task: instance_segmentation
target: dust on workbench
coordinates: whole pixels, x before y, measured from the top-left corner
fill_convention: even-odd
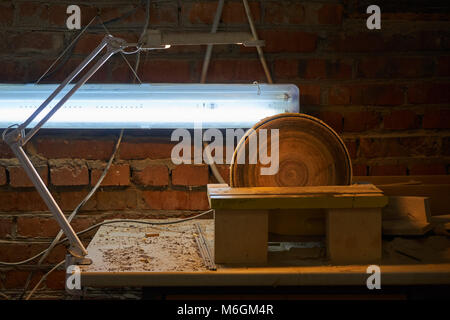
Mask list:
[[[140,272],[144,271],[163,272],[171,271],[186,272],[205,271],[207,270],[201,257],[194,236],[196,232],[193,221],[183,223],[166,225],[147,225],[130,222],[116,223],[102,226],[88,246],[89,257],[94,261],[92,265],[84,267],[84,271],[95,272]],[[213,231],[210,225],[199,219],[194,222],[199,224],[208,242],[208,247],[212,248]],[[169,221],[172,219],[165,219],[157,222]]]

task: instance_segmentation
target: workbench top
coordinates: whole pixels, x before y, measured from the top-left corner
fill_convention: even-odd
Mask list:
[[[83,286],[96,287],[197,286],[265,286],[366,285],[368,265],[355,265],[337,266],[329,265],[324,254],[324,245],[320,238],[298,244],[287,252],[291,243],[269,245],[269,263],[265,266],[226,266],[218,265],[216,271],[207,270],[199,253],[194,236],[194,223],[199,223],[212,253],[214,252],[214,225],[212,219],[196,219],[184,223],[161,226],[152,226],[128,222],[105,225],[100,227],[87,249],[93,264],[81,267],[81,281]],[[414,239],[397,237],[389,240],[383,240],[383,258],[380,264],[383,285],[450,284],[450,238],[443,236],[431,236]]]

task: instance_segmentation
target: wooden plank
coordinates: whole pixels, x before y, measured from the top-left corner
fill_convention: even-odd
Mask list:
[[[429,199],[425,197],[414,197],[390,196],[388,205],[382,209],[383,219],[383,235],[422,235],[429,231],[432,227],[429,222],[430,218]]]
[[[381,209],[363,209],[356,208],[352,209],[327,209],[327,227],[327,251],[332,264],[372,263],[377,263],[381,258]]]
[[[419,176],[354,176],[352,180],[354,182],[367,182],[376,185],[382,185],[398,183],[405,183],[428,184],[450,184],[450,175],[423,175]]]
[[[401,235],[405,236],[414,235],[423,235],[432,229],[431,223],[427,223],[416,221],[411,221],[398,219],[396,220],[382,220],[382,231],[383,235]]]
[[[368,276],[366,272],[368,265],[350,265],[348,266],[312,266],[290,267],[262,267],[220,268],[216,271],[190,272],[86,272],[82,265],[81,270],[81,285],[91,287],[148,287],[171,286],[271,286],[275,284],[279,286],[321,286],[325,284],[331,286],[346,285],[365,286]],[[440,263],[442,264],[380,265],[382,276],[382,285],[441,285],[450,284],[450,263]]]
[[[274,196],[235,198],[237,197],[225,198],[218,198],[210,197],[210,204],[213,209],[270,209],[287,209],[340,208],[352,208],[359,207],[363,208],[382,207],[386,205],[388,201],[387,197],[380,195],[368,195],[362,196],[351,195],[347,196],[336,197],[330,196],[301,197],[293,196]]]
[[[239,196],[246,195],[290,195],[301,196],[299,195],[311,196],[327,194],[337,195],[356,194],[360,193],[363,194],[369,194],[373,193],[375,194],[382,193],[382,191],[373,185],[361,185],[339,186],[316,186],[294,187],[256,187],[234,188],[220,184],[207,184],[208,195],[212,196],[239,195]]]
[[[450,188],[450,184],[425,184],[421,185],[402,185],[378,186],[383,191],[385,195],[390,196],[418,196],[431,198],[429,199],[430,211],[432,216],[449,214],[450,212],[449,202]]]
[[[264,210],[216,210],[214,222],[215,230],[215,247],[215,262],[218,263],[228,264],[232,263],[237,264],[267,264],[268,221],[268,211]]]

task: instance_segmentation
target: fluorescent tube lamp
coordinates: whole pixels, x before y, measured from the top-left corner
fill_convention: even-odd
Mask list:
[[[41,128],[76,129],[105,129],[124,128],[131,129],[154,128],[193,128],[194,123],[201,123],[203,128],[249,128],[263,118],[285,112],[299,112],[299,92],[296,85],[241,84],[84,84]],[[2,84],[0,88],[0,128],[5,128],[15,124],[23,123],[43,102],[56,89],[58,85],[30,85]],[[45,109],[51,109],[59,101],[58,96],[64,96],[74,85],[68,85]],[[45,113],[45,110],[26,126],[31,129],[40,121]]]

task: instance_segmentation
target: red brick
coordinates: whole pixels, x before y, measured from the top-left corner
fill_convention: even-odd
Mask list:
[[[338,25],[342,23],[343,10],[343,6],[339,4],[324,4],[318,11],[318,20],[320,24],[325,24]]]
[[[367,176],[367,166],[362,164],[353,164],[352,170],[353,174],[353,176]]]
[[[44,211],[48,210],[45,204],[37,192],[38,191],[28,191],[22,190],[17,192],[11,191],[4,191],[0,192],[0,211]]]
[[[248,19],[246,14],[245,9],[241,1],[235,2],[225,1],[222,14],[221,20],[226,24],[244,24],[248,23]],[[249,5],[252,17],[255,23],[259,23],[261,19],[261,14],[260,3],[255,1],[249,1]]]
[[[73,211],[84,198],[85,198],[89,191],[62,191],[55,194],[58,204],[63,211]],[[96,199],[96,194],[95,194],[81,207],[80,212],[84,211],[95,210],[97,202]]]
[[[144,191],[142,194],[147,207],[154,210],[207,210],[209,207],[207,199],[206,192],[200,191],[187,191],[169,190],[164,191]]]
[[[368,130],[375,129],[380,126],[381,118],[378,113],[370,111],[360,111],[358,112],[349,112],[344,114],[344,131],[349,132],[360,132]]]
[[[334,37],[329,38],[329,51],[346,52],[373,52],[382,51],[385,47],[384,41],[379,34],[372,33],[368,33],[350,34],[346,35],[342,33]]]
[[[370,169],[370,175],[375,176],[393,176],[406,175],[407,171],[407,169],[405,165],[380,165],[376,166],[371,166]]]
[[[409,52],[420,51],[443,50],[447,50],[449,45],[448,38],[448,33],[440,31],[427,31],[423,30],[410,33],[400,33],[390,34],[370,31],[352,34],[347,34],[341,33],[329,38],[328,51],[347,52]],[[366,29],[365,23],[360,27]]]
[[[54,237],[59,232],[60,228],[56,220],[52,218],[42,217],[36,217],[29,216],[25,217],[17,217],[17,235],[20,237]]]
[[[23,242],[21,243],[16,242],[14,243],[0,243],[0,261],[11,262],[15,262],[27,259],[35,255],[48,247],[48,244],[44,244],[28,243]]]
[[[133,179],[134,183],[141,185],[148,186],[167,186],[169,183],[169,171],[166,165],[149,165],[140,170],[133,170]]]
[[[357,144],[355,140],[351,140],[345,139],[344,142],[351,158],[354,159],[356,158],[357,154]]]
[[[431,156],[438,155],[440,149],[437,137],[430,136],[424,137],[419,136],[417,137],[389,138],[360,138],[360,143],[359,148],[361,157],[368,158],[404,157],[417,156]]]
[[[320,94],[321,96],[321,89],[319,85],[300,84],[296,83],[299,88],[300,94],[300,100],[302,105],[320,105],[321,101]]]
[[[86,165],[80,161],[65,162],[66,161],[58,165],[56,162],[52,163],[51,161],[50,176],[52,185],[59,186],[70,186],[89,185],[89,173],[88,169]]]
[[[265,40],[265,44],[264,51],[269,53],[282,52],[312,52],[316,50],[317,44],[317,35],[313,33],[308,32],[285,29],[269,29],[265,30],[261,30],[259,33],[260,39]],[[241,47],[241,52],[254,52],[254,48],[245,48]]]
[[[107,173],[104,179],[101,184],[101,186],[128,186],[130,183],[130,168],[128,164],[112,164]],[[91,174],[91,185],[95,185],[99,179],[102,174],[104,169],[92,169]]]
[[[0,6],[0,25],[5,26],[12,26],[14,17],[14,7],[11,1],[3,1],[3,2]]]
[[[186,22],[188,21],[192,24],[212,24],[217,7],[217,2],[200,1],[190,4],[183,4],[182,11],[183,18]],[[242,2],[225,2],[221,18],[221,21],[227,24],[240,24],[247,23],[247,17]],[[248,3],[255,23],[259,22],[261,17],[260,12],[260,6],[258,2],[252,1]]]
[[[283,79],[296,78],[298,77],[298,73],[299,63],[297,59],[283,59],[281,60],[276,60],[274,66],[274,73],[277,78]]]
[[[142,194],[146,205],[149,209],[160,210],[187,210],[189,207],[189,193],[186,191],[170,190],[165,191],[143,191]]]
[[[0,221],[0,238],[2,238],[11,237],[12,233],[12,229],[14,225],[13,219],[11,218],[1,218]]]
[[[172,185],[193,186],[200,186],[208,184],[209,176],[209,169],[207,165],[189,165],[183,164],[175,167],[172,171]]]
[[[190,70],[190,61],[186,60],[164,60],[148,59],[141,62],[138,72],[138,74],[143,82],[158,82],[169,83],[192,82]],[[130,80],[134,77],[128,66],[121,61],[119,61],[119,65],[113,69],[112,76],[114,80]]]
[[[426,111],[423,117],[423,128],[426,129],[450,129],[450,109],[443,109],[439,110],[431,110],[433,111],[426,110]]]
[[[363,98],[362,103],[365,105],[378,105],[387,106],[396,105],[400,105],[404,103],[404,94],[402,88],[396,85],[371,85],[363,88]],[[352,103],[356,104],[360,101],[353,101],[358,99],[352,96],[352,97]]]
[[[0,185],[5,185],[7,183],[7,179],[6,170],[4,167],[0,167]]]
[[[444,164],[433,164],[430,163],[426,164],[415,164],[411,166],[409,171],[409,175],[443,175],[447,174],[446,165]]]
[[[191,191],[189,194],[189,210],[206,210],[210,209],[206,191]]]
[[[429,58],[419,57],[371,57],[369,58],[364,58],[359,62],[358,71],[359,77],[372,78],[418,78],[432,75],[433,65],[433,60]]]
[[[19,2],[17,12],[17,20],[18,24],[22,25],[33,26],[42,26],[46,24],[48,17],[48,12],[46,6],[36,2],[28,1],[26,2],[20,3]]]
[[[265,81],[266,77],[263,69],[261,64],[259,60],[246,60],[241,59],[237,60],[214,60],[211,62],[208,74],[208,80],[212,82],[219,82],[242,81]]]
[[[295,3],[282,1],[278,1],[274,2],[266,2],[264,6],[265,12],[264,22],[271,25],[278,24],[303,24],[305,21],[305,9],[303,5],[299,3]]]
[[[299,60],[299,77],[307,79],[323,79],[327,78],[334,79],[350,79],[352,76],[352,68],[351,64],[347,61],[340,60],[312,59],[307,60]]]
[[[342,122],[343,118],[341,113],[330,111],[322,111],[317,114],[317,118],[321,119],[323,121],[337,132],[342,132]]]
[[[429,104],[450,103],[450,83],[421,83],[419,84],[415,84],[408,88],[408,102],[412,104]]]
[[[15,158],[15,156],[12,151],[10,147],[5,142],[1,141],[0,142],[0,158],[6,159]]]
[[[59,290],[63,290],[65,287],[66,271],[64,270],[55,270],[46,278],[45,282],[46,286],[48,289]]]
[[[9,59],[7,60],[0,60],[0,64],[2,65],[2,72],[0,75],[0,81],[4,82],[13,83],[22,83],[26,77],[27,61],[22,61],[20,60],[16,61]]]
[[[130,4],[128,5],[117,5],[109,7],[110,6],[102,6],[99,8],[100,12],[100,16],[103,21],[107,22],[107,21],[116,19],[121,17],[127,14],[132,11],[133,11],[134,7]]]
[[[30,179],[23,168],[18,166],[9,166],[8,169],[10,180],[10,185],[14,187],[32,187],[34,186]],[[48,168],[45,164],[45,166],[36,166],[36,169],[38,173],[42,179],[45,184],[48,185]]]
[[[76,139],[50,138],[37,138],[30,142],[34,147],[39,155],[41,155],[46,158],[53,159],[69,158],[82,159],[104,160],[108,160],[113,152],[114,144],[114,140],[92,139]]]
[[[178,6],[174,3],[157,3],[151,2],[150,7],[150,21],[152,25],[174,25],[178,23]],[[141,26],[145,23],[146,15],[146,5],[144,4],[137,8],[136,12],[127,18],[123,19],[123,21]]]
[[[337,85],[338,86],[332,86],[329,91],[328,101],[329,105],[349,105],[351,100],[351,92],[350,87]]]
[[[16,270],[11,270],[6,272],[4,284],[6,289],[23,289],[27,281],[30,271]],[[40,279],[43,275],[41,271],[37,271],[36,273],[35,271],[29,285],[29,288],[34,288],[34,286],[36,286]]]
[[[172,142],[167,139],[152,139],[152,141],[136,139],[121,142],[120,149],[120,158],[125,160],[136,159],[170,159],[172,150],[176,143]]]
[[[450,56],[442,56],[437,58],[437,74],[440,76],[450,76]]]
[[[417,115],[413,112],[409,110],[397,110],[399,111],[394,111],[384,117],[384,129],[395,130],[404,130],[415,129],[419,128],[419,119]]]
[[[117,191],[99,191],[97,194],[97,210],[114,210],[137,209],[137,194],[136,190],[130,189],[125,190]]]
[[[403,90],[400,86],[383,84],[378,85],[364,85],[354,84],[356,85],[335,86],[330,88],[329,99],[329,104],[344,105],[350,104],[355,105],[379,105],[383,106],[400,105],[404,103],[404,95]]]
[[[33,52],[40,53],[52,51],[57,52],[62,46],[63,42],[63,38],[62,34],[53,33],[49,32],[26,32],[14,35],[11,36],[11,41],[10,48],[14,50],[15,53],[24,53]]]

